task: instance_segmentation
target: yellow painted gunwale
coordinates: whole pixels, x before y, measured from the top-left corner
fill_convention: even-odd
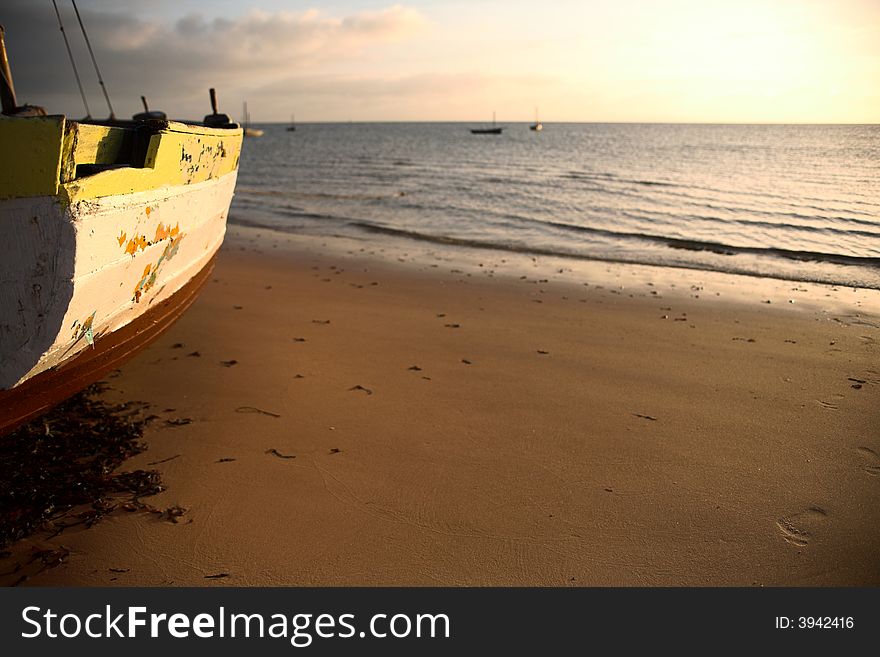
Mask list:
[[[83,164],[112,163],[122,146],[127,131],[117,127],[67,121],[63,116],[18,118],[3,117],[0,121],[0,199],[55,195],[65,205],[85,200],[197,183],[217,178],[237,169],[243,133],[240,127],[223,129],[171,121],[163,123],[150,137],[143,166],[126,166],[76,178],[76,166]]]

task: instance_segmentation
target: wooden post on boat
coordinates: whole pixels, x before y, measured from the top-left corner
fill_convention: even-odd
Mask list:
[[[217,127],[224,127],[231,123],[230,117],[225,114],[221,114],[217,112],[218,106],[216,93],[214,88],[210,88],[209,91],[212,114],[205,116],[204,123],[206,126]]]
[[[163,120],[161,121],[167,120],[167,116],[164,112],[156,110],[150,110],[148,104],[146,97],[142,95],[141,100],[145,111],[135,114],[132,118],[136,121]]]
[[[2,75],[2,81],[0,81],[0,100],[2,100],[2,113],[7,114],[14,114],[17,109],[17,104],[10,66],[8,60],[5,44],[5,31],[2,25],[0,25],[0,75]]]

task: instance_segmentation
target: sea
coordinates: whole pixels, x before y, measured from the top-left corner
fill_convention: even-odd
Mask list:
[[[481,124],[449,123],[306,123],[289,132],[284,125],[260,125],[266,135],[244,141],[237,187],[229,222],[306,235],[351,237],[373,243],[399,240],[558,257],[697,269],[880,290],[880,125],[545,124],[542,132],[531,131],[527,123],[507,123],[501,135],[471,135]]]

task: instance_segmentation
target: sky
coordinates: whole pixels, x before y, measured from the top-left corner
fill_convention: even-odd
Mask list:
[[[298,121],[489,121],[496,111],[499,122],[532,120],[537,107],[543,122],[880,123],[880,0],[417,0],[405,1],[305,0],[77,0],[117,116],[128,116],[141,109],[139,97],[176,118],[200,118],[209,111],[207,88],[217,87],[222,111],[238,119],[246,99],[253,122]],[[19,100],[74,117],[85,115],[51,0],[4,0],[0,13]],[[57,0],[94,116],[108,115],[70,0]]]

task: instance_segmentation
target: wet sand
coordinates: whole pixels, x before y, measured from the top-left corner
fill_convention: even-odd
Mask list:
[[[602,267],[596,276],[571,271],[557,277],[506,262],[451,263],[446,256],[386,256],[383,264],[366,253],[329,253],[279,237],[274,246],[239,228],[227,241],[213,279],[197,303],[172,330],[108,381],[107,401],[148,401],[147,451],[126,462],[124,469],[157,468],[168,488],[149,503],[187,510],[175,523],[147,514],[114,514],[91,528],[21,543],[69,548],[67,562],[33,577],[25,585],[880,585],[880,377],[878,332],[877,294],[681,271]]]

